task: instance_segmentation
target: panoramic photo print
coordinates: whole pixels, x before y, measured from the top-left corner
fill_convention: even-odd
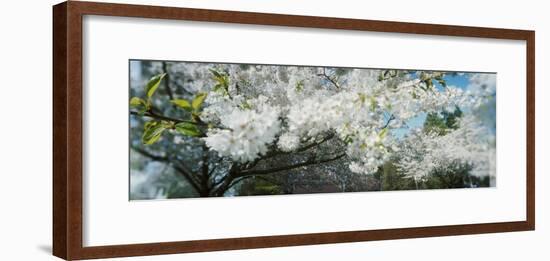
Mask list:
[[[362,192],[496,187],[496,96],[497,74],[486,72],[463,72],[306,66],[241,64],[137,60],[129,60],[129,172],[130,200],[323,193]]]

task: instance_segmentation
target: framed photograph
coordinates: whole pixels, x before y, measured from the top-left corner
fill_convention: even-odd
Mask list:
[[[53,255],[70,260],[397,239],[535,230],[535,31],[210,10],[69,1],[54,6],[53,163]]]

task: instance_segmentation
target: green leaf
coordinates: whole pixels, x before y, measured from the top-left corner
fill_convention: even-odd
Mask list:
[[[428,89],[432,89],[433,85],[432,79],[427,79],[425,82],[427,90]]]
[[[216,82],[216,84],[214,87],[214,91],[220,92],[220,93],[224,95],[228,95],[229,93],[229,78],[227,74],[223,73],[221,73],[213,69],[209,69],[211,73],[212,73],[214,77],[213,77]]]
[[[447,87],[446,82],[444,79],[437,79],[437,80],[443,87]]]
[[[252,106],[248,103],[249,102],[245,100],[245,101],[242,102],[239,106],[241,109],[248,110],[252,109]]]
[[[182,122],[175,125],[175,130],[184,135],[194,137],[201,136],[201,133],[197,126],[193,124],[186,122]]]
[[[349,135],[348,135],[342,140],[347,144],[349,144],[353,142],[353,138]]]
[[[377,100],[373,97],[371,97],[373,96],[369,97],[370,101],[370,109],[371,111],[375,111],[378,105],[378,104]]]
[[[138,111],[141,115],[142,114],[148,110],[148,105],[146,101],[138,97],[132,97],[130,100],[130,107],[138,109]]]
[[[191,118],[193,122],[198,122],[202,121],[200,119],[200,113],[194,112],[191,114]]]
[[[213,75],[214,73],[215,78],[222,78],[222,75],[220,73],[213,69],[209,69],[209,70]]]
[[[304,87],[304,83],[302,79],[301,81],[299,81],[296,85],[296,91],[299,92],[303,91]]]
[[[135,107],[139,107],[140,105],[144,105],[147,103],[144,100],[138,97],[132,97],[130,101],[130,106]]]
[[[142,137],[142,141],[144,145],[149,145],[153,144],[159,140],[162,134],[166,129],[167,125],[157,121],[150,121],[146,123],[145,122],[144,131]]]
[[[205,93],[198,93],[195,97],[193,101],[192,102],[192,108],[195,110],[201,109],[200,108],[204,101],[207,96],[207,94]]]
[[[189,112],[193,110],[191,103],[187,100],[183,99],[173,99],[175,100],[171,100],[171,104],[172,103],[179,107],[184,109]]]
[[[426,74],[425,72],[421,72],[419,76],[419,78],[421,81],[425,81],[429,78]]]
[[[382,129],[380,133],[378,135],[381,139],[385,138],[387,134],[388,130],[388,128],[383,128],[385,129]]]
[[[149,98],[152,97],[152,96],[158,88],[159,87],[162,80],[166,75],[166,73],[162,73],[164,74],[157,75],[151,78],[147,84],[146,87],[146,91],[147,95]]]
[[[367,99],[367,97],[364,93],[360,93],[359,96],[359,101],[361,104],[365,103],[366,99]]]

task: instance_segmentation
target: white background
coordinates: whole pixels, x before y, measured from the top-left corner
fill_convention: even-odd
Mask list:
[[[330,30],[144,19],[89,16],[84,19],[83,87],[84,91],[84,202],[83,206],[84,246],[92,246],[189,240],[392,228],[517,221],[526,220],[525,159],[525,134],[525,118],[525,75],[526,46],[524,41],[513,41]],[[193,199],[128,202],[128,106],[128,62],[130,58],[252,63],[322,65],[382,68],[418,68],[436,70],[492,71],[497,73],[498,88],[497,111],[497,188],[445,190],[399,191],[376,193],[340,193],[282,196]],[[219,48],[219,39],[232,39],[223,43],[223,48]],[[392,49],[391,55],[379,50]]]
[[[424,260],[505,259],[549,260],[550,252],[546,247],[550,239],[550,210],[547,174],[550,170],[547,159],[550,152],[548,137],[541,134],[550,132],[548,118],[543,114],[550,109],[546,99],[550,98],[547,87],[550,82],[544,75],[550,68],[548,50],[550,43],[550,32],[549,21],[542,1],[524,1],[513,3],[483,3],[479,1],[461,1],[453,5],[444,6],[438,1],[396,1],[389,5],[383,1],[368,4],[357,1],[281,1],[241,1],[237,0],[211,1],[151,1],[130,1],[134,3],[150,3],[209,8],[348,17],[374,19],[532,29],[537,31],[537,168],[537,230],[532,232],[401,240],[238,251],[135,258],[129,260],[242,260],[287,260],[304,259],[331,260],[343,258],[347,260],[379,260],[420,259]],[[0,173],[2,178],[0,226],[1,260],[55,260],[49,253],[51,246],[51,9],[52,1],[13,1],[6,7],[4,3],[1,27],[2,42],[0,50],[2,61],[0,65],[3,79],[1,107],[2,125],[0,132],[2,139]]]

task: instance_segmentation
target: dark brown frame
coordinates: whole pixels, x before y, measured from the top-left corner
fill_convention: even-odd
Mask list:
[[[179,8],[69,1],[53,6],[53,210],[53,255],[69,260],[148,255],[274,247],[396,239],[535,230],[535,31],[409,23],[335,18],[256,13]],[[318,28],[449,36],[520,40],[526,41],[527,73],[526,83],[527,89],[527,119],[526,123],[527,139],[527,169],[526,221],[491,223],[356,231],[220,239],[90,247],[83,247],[82,240],[82,117],[82,19],[84,15],[94,15],[182,20]]]

